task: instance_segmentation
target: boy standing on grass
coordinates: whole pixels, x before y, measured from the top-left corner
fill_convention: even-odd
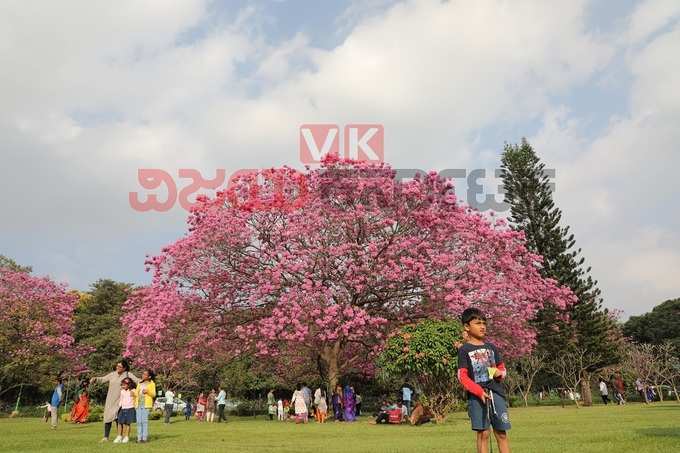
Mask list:
[[[500,353],[494,345],[485,341],[486,331],[486,318],[480,309],[474,308],[468,308],[463,313],[461,318],[467,338],[465,343],[458,350],[458,378],[468,394],[468,413],[471,420],[472,428],[476,433],[477,453],[488,453],[490,430],[492,426],[495,435],[500,453],[510,453],[509,442],[507,436],[507,432],[511,427],[508,416],[505,390],[501,382],[505,378],[506,370]]]

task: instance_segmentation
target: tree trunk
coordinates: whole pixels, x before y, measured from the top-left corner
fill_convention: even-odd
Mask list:
[[[661,385],[658,385],[656,386],[657,390],[658,395],[659,393],[660,402],[663,402],[664,400],[663,393],[663,389]]]
[[[582,379],[580,383],[581,390],[582,406],[592,406],[592,401],[591,378],[591,374],[584,370]]]
[[[331,345],[324,346],[320,355],[325,365],[326,375],[326,381],[329,387],[330,392],[334,391],[340,377],[339,361],[338,361],[340,350],[340,343],[339,341]]]

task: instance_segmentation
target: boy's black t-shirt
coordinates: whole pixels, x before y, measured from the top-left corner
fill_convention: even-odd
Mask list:
[[[467,368],[469,378],[482,387],[500,395],[505,397],[505,389],[503,385],[495,379],[489,377],[488,368],[495,367],[503,361],[500,353],[496,347],[490,343],[485,343],[482,345],[477,345],[466,343],[460,347],[458,354],[458,369]]]

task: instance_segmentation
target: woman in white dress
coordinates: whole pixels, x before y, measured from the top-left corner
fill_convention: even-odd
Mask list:
[[[291,404],[294,404],[295,411],[296,417],[296,423],[308,423],[308,409],[305,400],[304,392],[302,392],[302,385],[298,384],[294,393],[291,400]]]

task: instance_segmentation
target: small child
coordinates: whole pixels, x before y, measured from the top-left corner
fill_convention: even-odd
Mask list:
[[[284,411],[284,407],[282,399],[279,399],[277,403],[277,417],[279,421],[283,421],[285,418]]]
[[[291,408],[292,410],[290,403],[288,399],[284,399],[283,401],[284,413],[284,420],[288,420],[290,418],[291,412]]]
[[[320,396],[318,402],[316,409],[316,418],[319,423],[324,423],[327,416],[328,407],[327,404],[325,391],[322,391]]]
[[[505,379],[506,371],[500,352],[493,344],[485,342],[486,330],[486,318],[480,309],[474,308],[467,308],[462,314],[461,319],[467,338],[466,342],[458,349],[458,378],[468,394],[468,413],[471,420],[472,430],[476,431],[477,453],[486,452],[492,426],[500,453],[510,453],[507,432],[511,427],[508,415],[504,388],[500,380]]]
[[[192,407],[191,398],[187,396],[185,403],[184,413],[186,421],[190,420],[192,413]]]
[[[43,415],[43,421],[47,423],[51,418],[51,414],[50,407],[51,407],[49,402],[47,402],[43,405],[38,407],[45,409],[44,410]]]
[[[118,436],[115,438],[114,443],[128,443],[129,441],[130,426],[134,421],[135,414],[134,401],[134,397],[132,388],[133,382],[130,378],[125,378],[121,383],[121,390],[119,404],[119,409],[117,418]]]

